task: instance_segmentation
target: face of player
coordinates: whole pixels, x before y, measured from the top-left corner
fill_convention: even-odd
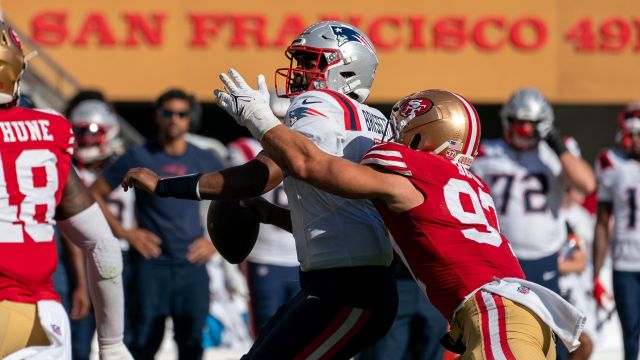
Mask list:
[[[296,69],[302,70],[294,72],[290,80],[289,86],[290,92],[307,91],[313,79],[318,63],[319,54],[315,53],[297,52],[294,56],[296,63]]]
[[[158,126],[160,137],[169,140],[177,139],[183,136],[188,132],[190,121],[190,103],[186,100],[177,98],[173,98],[166,101],[157,112],[156,117],[156,122]]]
[[[538,140],[535,129],[535,122],[526,120],[514,119],[510,121],[511,125],[506,135],[509,139],[511,145],[515,148],[519,150],[526,150],[531,148],[537,144]]]

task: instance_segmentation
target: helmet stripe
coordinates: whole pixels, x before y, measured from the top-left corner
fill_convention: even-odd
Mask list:
[[[457,94],[453,93],[463,104],[468,118],[468,132],[467,136],[465,140],[464,147],[462,153],[468,156],[473,156],[473,153],[476,146],[475,146],[479,139],[479,130],[478,117],[476,112],[473,106],[464,98]]]

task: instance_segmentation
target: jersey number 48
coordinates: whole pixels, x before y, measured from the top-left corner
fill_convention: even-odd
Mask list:
[[[50,222],[55,212],[55,193],[58,188],[59,181],[55,154],[48,150],[41,149],[23,150],[15,160],[15,173],[5,172],[2,156],[0,156],[0,243],[24,243],[24,231],[36,242],[44,242],[53,240],[54,229]],[[17,189],[18,192],[13,191],[9,193],[8,189]],[[13,166],[8,166],[10,170]]]

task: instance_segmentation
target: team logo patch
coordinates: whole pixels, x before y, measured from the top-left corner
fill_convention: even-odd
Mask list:
[[[60,327],[59,326],[55,324],[51,324],[52,331],[56,334],[60,336],[62,336],[62,332]]]
[[[373,52],[373,48],[366,38],[355,30],[351,28],[343,26],[335,25],[330,26],[330,27],[334,35],[336,36],[339,47],[349,42],[354,41],[358,42],[364,45]]]
[[[289,114],[290,126],[292,125],[299,120],[305,117],[312,116],[316,116],[327,117],[327,116],[319,111],[312,108],[306,107],[299,107],[290,111]]]
[[[517,291],[523,294],[523,295],[527,295],[530,291],[531,290],[527,287],[523,286],[519,286],[517,289]]]
[[[400,107],[399,112],[401,116],[409,118],[413,118],[417,116],[421,115],[427,112],[432,109],[433,105],[432,101],[428,99],[420,98],[422,99],[410,99],[404,102]]]

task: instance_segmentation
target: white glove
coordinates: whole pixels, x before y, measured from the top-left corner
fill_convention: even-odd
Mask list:
[[[287,111],[291,104],[291,98],[286,98],[278,97],[273,89],[270,93],[270,102],[269,100],[270,107],[275,116],[279,118],[279,119],[283,119],[286,115]]]
[[[132,360],[134,359],[122,341],[114,344],[102,345],[99,346],[99,356],[100,360]]]
[[[233,117],[239,125],[246,127],[254,137],[260,140],[265,133],[272,128],[280,124],[280,122],[270,109],[269,102],[270,95],[263,75],[258,75],[258,90],[252,89],[235,69],[229,69],[229,77],[225,73],[220,74],[220,78],[224,85],[226,91],[216,90],[214,92],[217,104]]]

